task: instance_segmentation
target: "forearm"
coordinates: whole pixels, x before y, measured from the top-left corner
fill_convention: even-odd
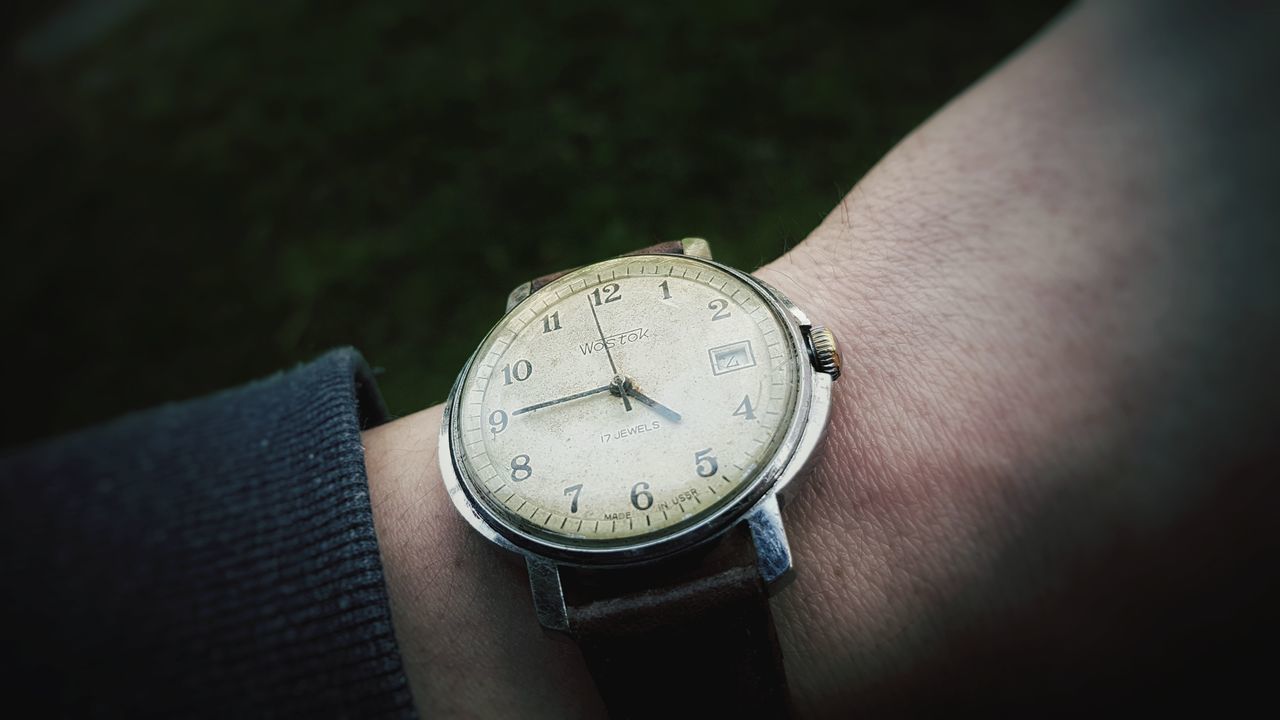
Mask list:
[[[862,710],[955,700],[955,696],[1055,697],[1075,683],[1100,697],[1099,677],[1124,670],[1139,681],[1153,654],[1181,645],[1179,633],[1264,583],[1252,565],[1273,542],[1260,542],[1277,506],[1274,492],[1259,489],[1278,470],[1265,429],[1279,399],[1266,366],[1275,362],[1279,311],[1275,289],[1276,171],[1268,135],[1279,119],[1264,84],[1278,66],[1264,24],[1168,7],[1124,8],[1114,3],[1078,8],[1022,54],[950,105],[893,151],[797,251],[760,272],[807,308],[843,308],[832,321],[846,341],[847,385],[841,386],[828,454],[787,511],[800,573],[796,587],[775,600],[796,692],[809,701],[855,700]]]
[[[1212,539],[1223,550],[1261,528],[1267,504],[1236,505],[1232,489],[1213,485],[1226,457],[1250,469],[1242,484],[1276,470],[1266,459],[1257,416],[1279,404],[1264,370],[1276,347],[1277,298],[1264,281],[1277,222],[1267,192],[1276,170],[1252,149],[1277,122],[1259,67],[1275,68],[1265,24],[1112,4],[1080,8],[901,143],[798,248],[758,273],[843,337],[846,363],[824,452],[785,514],[796,555],[797,583],[773,600],[793,690],[802,710],[891,703],[928,683],[942,699],[964,687],[988,691],[1021,660],[1051,648],[1059,655],[1027,687],[1049,683],[1054,670],[1098,650],[1094,637],[1132,636],[1119,651],[1132,654],[1148,628],[1133,624],[1107,582],[1123,579],[1151,595],[1199,590],[1161,574],[1159,558],[1180,550],[1177,529],[1198,522],[1195,507],[1237,512],[1236,524]],[[435,468],[438,407],[365,433],[371,490],[401,645],[419,706],[427,712],[569,716],[601,711],[574,647],[544,637],[533,614],[522,563],[485,543],[457,517]]]

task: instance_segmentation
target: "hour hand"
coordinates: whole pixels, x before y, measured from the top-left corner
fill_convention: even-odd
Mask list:
[[[612,387],[609,385],[605,385],[600,387],[594,388],[570,395],[538,403],[512,411],[513,416],[535,411],[543,408],[609,391]]]
[[[663,404],[653,399],[633,388],[627,388],[626,393],[637,400],[653,409],[661,415],[674,422],[679,422],[682,416],[677,412]]]

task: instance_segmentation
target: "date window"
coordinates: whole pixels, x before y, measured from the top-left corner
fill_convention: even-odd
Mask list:
[[[712,369],[714,375],[721,375],[752,367],[756,364],[750,341],[748,340],[733,343],[712,348],[708,351],[710,358]]]

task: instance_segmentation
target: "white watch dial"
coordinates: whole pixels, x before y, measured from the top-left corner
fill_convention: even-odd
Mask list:
[[[526,300],[485,338],[463,380],[452,415],[455,454],[470,492],[513,528],[569,545],[590,546],[631,543],[684,528],[740,494],[774,455],[794,416],[798,391],[798,358],[787,327],[756,289],[717,266],[681,256],[627,256],[572,271]]]

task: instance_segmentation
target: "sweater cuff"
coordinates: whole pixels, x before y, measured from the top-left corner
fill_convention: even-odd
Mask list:
[[[343,349],[269,378],[204,398],[147,411],[28,450],[4,461],[0,497],[10,504],[14,537],[43,538],[55,548],[29,542],[10,548],[17,581],[41,592],[11,598],[10,619],[21,618],[31,636],[17,645],[33,683],[52,693],[61,709],[75,714],[357,717],[414,717],[414,709],[394,636],[369,496],[360,431],[388,418],[368,366],[355,350]]]

